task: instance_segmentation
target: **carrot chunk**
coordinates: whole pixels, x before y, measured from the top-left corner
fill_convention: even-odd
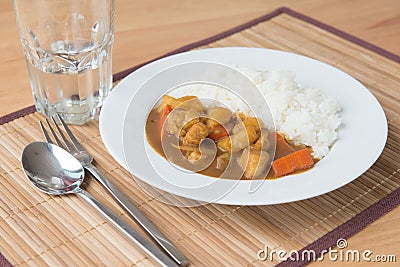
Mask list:
[[[167,117],[169,114],[173,109],[171,105],[167,104],[163,109],[160,114],[159,125],[159,127],[161,135],[162,135],[162,128],[165,122]]]
[[[312,167],[314,164],[314,162],[309,149],[301,149],[303,150],[296,151],[288,155],[273,161],[272,165],[272,169],[276,177],[281,177],[299,170],[303,170]]]

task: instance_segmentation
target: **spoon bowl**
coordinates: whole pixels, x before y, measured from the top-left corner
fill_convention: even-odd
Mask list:
[[[50,143],[38,142],[33,142],[24,149],[22,156],[22,164],[26,175],[33,184],[40,190],[46,193],[54,195],[58,195],[70,193],[78,193],[80,184],[83,182],[84,176],[84,170],[79,161],[63,149]]]

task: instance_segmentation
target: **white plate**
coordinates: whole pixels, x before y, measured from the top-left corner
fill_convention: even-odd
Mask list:
[[[300,200],[320,195],[338,188],[354,180],[369,168],[377,159],[385,146],[387,135],[387,121],[382,108],[374,96],[359,82],[347,74],[329,65],[307,57],[280,51],[255,48],[237,48],[233,47],[198,50],[167,57],[151,63],[132,73],[116,86],[105,103],[100,116],[100,132],[104,143],[110,153],[125,169],[130,170],[134,176],[155,187],[180,196],[201,201],[237,205],[261,205],[282,203]],[[238,181],[219,179],[191,173],[190,177],[180,173],[157,154],[148,147],[144,133],[145,115],[133,116],[131,111],[139,106],[130,105],[130,101],[142,84],[154,75],[168,67],[194,61],[208,61],[234,66],[239,65],[250,66],[260,70],[286,69],[296,73],[296,79],[299,84],[320,89],[326,94],[335,97],[341,107],[342,124],[338,139],[327,156],[309,171],[275,180],[266,180],[255,192],[249,193],[250,181]],[[146,163],[146,152],[150,154],[152,164],[162,168],[163,173],[171,180],[159,179],[152,165]],[[153,103],[153,101],[139,102],[143,114],[147,114]],[[210,185],[191,188],[190,183],[185,187],[180,184],[185,177],[197,185]],[[148,93],[150,98],[156,97]],[[124,119],[126,122],[124,130]]]

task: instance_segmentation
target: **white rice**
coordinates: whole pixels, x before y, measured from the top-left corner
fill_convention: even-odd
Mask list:
[[[319,89],[302,87],[296,82],[294,74],[288,71],[281,70],[267,71],[258,71],[250,68],[238,67],[237,69],[244,74],[257,85],[268,102],[271,110],[276,130],[290,140],[295,144],[303,144],[312,147],[314,158],[322,158],[328,153],[330,148],[336,140],[338,128],[341,123],[341,119],[339,114],[340,108],[337,102],[334,98],[324,95]],[[215,99],[223,103],[233,111],[240,111],[250,114],[249,107],[240,98],[230,91],[214,86],[202,84],[193,84],[180,87],[168,93],[170,95],[176,97],[184,96],[190,94],[203,98]],[[265,122],[269,120],[264,119],[266,111],[265,104],[261,103],[258,105],[252,105],[253,111]]]
[[[258,71],[248,68],[239,68],[239,70],[250,78],[260,89],[267,99],[274,119],[276,130],[283,135],[296,144],[303,144],[312,147],[314,158],[321,158],[326,156],[330,148],[336,140],[338,135],[338,128],[341,123],[341,119],[339,114],[340,108],[337,102],[334,98],[324,95],[319,89],[302,87],[296,82],[294,73],[287,71],[278,70],[270,71]]]

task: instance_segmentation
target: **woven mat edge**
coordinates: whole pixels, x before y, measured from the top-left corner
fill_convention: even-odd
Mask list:
[[[153,59],[117,73],[113,75],[113,82],[118,81],[124,78],[129,74],[147,64],[164,57],[188,51],[194,48],[208,44],[224,38],[260,23],[271,19],[282,14],[286,14],[311,24],[358,45],[396,62],[400,63],[400,56],[390,52],[384,49],[329,25],[286,7],[281,7],[267,14],[243,24],[208,38],[186,45]],[[316,240],[299,251],[314,250],[317,255],[323,251],[335,246],[338,238],[349,238],[360,231],[373,222],[400,205],[400,187],[387,196],[383,198],[343,224]],[[7,123],[19,118],[35,112],[35,105],[27,107],[0,117],[0,125]],[[310,262],[306,260],[293,262],[289,260],[282,262],[276,266],[282,267],[285,266],[304,266]],[[0,266],[12,266],[4,256],[0,253]]]

